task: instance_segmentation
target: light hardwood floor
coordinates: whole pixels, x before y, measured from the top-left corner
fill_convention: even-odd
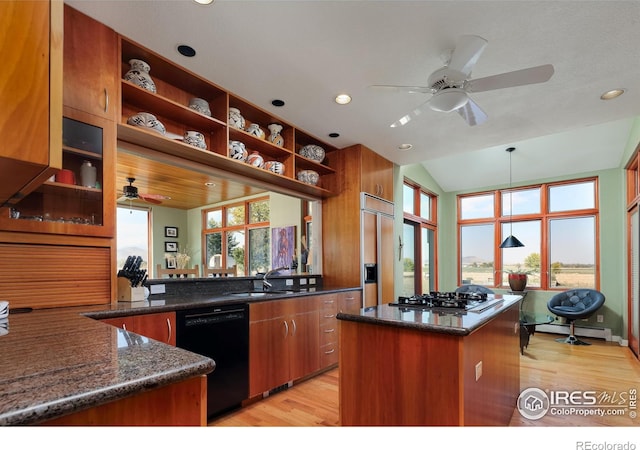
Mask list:
[[[566,390],[571,391],[584,390],[605,392],[611,395],[632,389],[640,390],[640,364],[628,348],[596,339],[586,339],[592,346],[571,346],[555,342],[556,334],[536,333],[531,339],[528,347],[520,358],[521,364],[521,390],[532,387],[548,390]],[[333,369],[320,375],[211,422],[208,426],[339,426],[338,397],[338,369]],[[549,414],[538,420],[525,419],[516,409],[509,426],[640,426],[640,419],[630,417],[628,412],[621,416],[588,417],[576,415],[554,416]]]

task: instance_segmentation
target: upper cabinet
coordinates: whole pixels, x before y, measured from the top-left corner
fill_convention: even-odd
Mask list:
[[[4,217],[9,217],[9,208],[51,176],[62,163],[60,144],[61,140],[62,88],[63,1],[17,1],[0,1],[0,40],[4,43],[0,47],[0,56],[3,67],[0,73],[0,137],[2,144],[0,151],[0,214]]]
[[[325,155],[338,149],[319,140],[268,112],[130,40],[121,37],[120,75],[121,79],[121,116],[118,122],[118,139],[127,143],[165,153],[228,173],[231,178],[235,175],[269,185],[275,190],[279,187],[320,198],[331,196],[325,176],[336,172],[326,162]]]
[[[389,201],[393,202],[393,163],[367,148],[360,145],[361,183],[362,192],[366,192]]]
[[[114,119],[118,108],[117,36],[114,31],[60,2],[52,2],[52,19],[54,7],[59,9],[61,26],[64,18],[64,79],[55,92],[65,92],[57,113],[42,112],[54,131],[46,145],[50,159],[57,158],[55,169],[50,169],[29,194],[15,199],[0,212],[0,228],[5,230],[85,236],[112,237],[115,232],[115,170],[116,132]],[[28,129],[22,131],[23,139],[42,139],[44,134],[32,132],[39,127],[29,123]],[[30,61],[35,71],[44,70],[46,77],[48,70],[40,63]],[[41,5],[45,2],[17,2],[21,5]],[[59,51],[55,56],[60,66],[63,58]],[[36,148],[30,145],[22,145],[20,150]],[[26,26],[26,30],[34,30],[35,26]],[[57,38],[62,42],[62,34]],[[55,77],[51,74],[51,84]]]
[[[65,4],[64,13],[64,72],[63,101],[66,106],[114,121],[116,120],[119,102],[118,53],[118,36],[116,32]]]

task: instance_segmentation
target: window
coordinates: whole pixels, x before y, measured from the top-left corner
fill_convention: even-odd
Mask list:
[[[269,232],[269,198],[260,198],[203,211],[203,242],[205,261],[208,267],[221,267],[230,268],[236,265],[238,276],[243,276],[267,271],[269,266],[270,241]]]
[[[136,207],[128,207],[117,206],[117,235],[116,239],[117,253],[117,268],[121,270],[128,255],[142,256],[143,262],[139,268],[149,270],[150,252],[150,210]]]
[[[508,287],[507,270],[521,270],[530,272],[526,286],[541,289],[598,288],[599,280],[596,269],[598,265],[597,238],[599,212],[597,202],[597,178],[584,179],[458,196],[459,264],[460,284],[471,283],[504,288]],[[524,247],[499,249],[499,244],[512,233],[523,243]]]
[[[437,197],[433,194],[425,190],[421,186],[406,179],[403,186],[403,205],[404,219],[402,241],[403,282],[401,295],[408,296],[429,292],[437,289],[436,276],[436,235],[437,229],[436,225]]]

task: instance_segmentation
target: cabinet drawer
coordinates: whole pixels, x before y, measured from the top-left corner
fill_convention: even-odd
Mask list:
[[[338,347],[337,342],[333,344],[325,345],[320,348],[320,352],[321,366],[323,368],[338,363]]]
[[[320,333],[320,347],[331,343],[338,343],[338,333],[337,322],[332,326],[328,324],[325,326],[321,326]]]

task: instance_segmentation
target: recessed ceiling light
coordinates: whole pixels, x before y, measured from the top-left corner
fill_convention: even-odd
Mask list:
[[[336,96],[335,101],[337,103],[343,105],[350,103],[352,99],[348,94],[340,94]]]
[[[213,3],[216,0],[194,0],[195,2],[199,4],[206,5]]]
[[[404,151],[410,150],[413,146],[412,144],[402,144],[398,146],[398,148],[399,150]]]
[[[187,57],[191,57],[195,56],[196,52],[193,48],[187,45],[178,45],[177,49],[180,54]]]
[[[277,99],[275,99],[271,101],[272,105],[277,107],[281,107],[285,105],[285,102],[283,100]]]
[[[336,138],[340,136],[340,134],[336,132],[332,132],[331,134],[330,132],[328,136],[332,138]]]
[[[216,185],[215,183],[211,182],[205,182],[205,186],[210,187],[215,187]]]
[[[600,99],[605,100],[610,100],[618,97],[624,93],[626,89],[614,89],[608,91],[604,93],[600,96]]]

